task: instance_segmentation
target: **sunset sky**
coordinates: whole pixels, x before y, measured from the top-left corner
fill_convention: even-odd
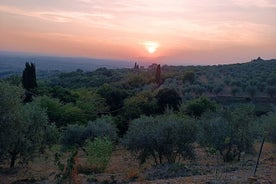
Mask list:
[[[0,0],[0,51],[6,51],[29,52],[49,55],[72,56],[129,60],[133,61],[137,60],[158,59],[161,63],[174,64],[216,64],[244,62],[260,56],[266,59],[276,58],[276,0],[203,0],[199,1],[193,0]]]

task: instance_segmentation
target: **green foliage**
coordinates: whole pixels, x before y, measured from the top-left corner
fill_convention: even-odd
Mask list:
[[[59,140],[61,135],[60,134],[59,130],[55,124],[56,123],[48,123],[46,127],[45,128],[45,133],[42,146],[51,145],[58,143]]]
[[[64,132],[62,138],[61,137],[61,142],[64,146],[69,147],[82,146],[86,139],[88,138],[86,134],[85,133],[86,128],[84,126],[80,125],[68,125],[68,126]]]
[[[92,122],[89,122],[87,126],[86,127],[85,134],[89,136],[90,139],[92,139],[96,137],[109,137],[112,141],[116,141],[117,139],[117,130],[114,123],[113,122],[112,118],[109,116],[104,116]]]
[[[153,93],[148,92],[144,92],[128,98],[126,100],[125,98],[124,104],[123,115],[129,120],[137,118],[144,114],[147,115],[153,114],[156,112],[157,108],[157,104],[156,100],[152,94]]]
[[[252,151],[253,140],[252,121],[254,117],[254,107],[249,105],[241,105],[241,106],[225,110],[225,111],[211,116],[207,115],[203,117],[200,123],[199,128],[200,128],[199,139],[200,144],[209,148],[217,150],[223,158],[224,162],[229,162],[235,159],[240,159],[241,152],[246,151]]]
[[[114,142],[117,138],[117,130],[111,118],[112,117],[103,117],[91,122],[89,122],[87,126],[75,125],[69,125],[65,131],[61,140],[63,145],[67,147],[78,146],[78,147],[82,147],[87,139],[88,139],[92,140],[98,137],[109,137]]]
[[[276,113],[274,112],[270,112],[270,113],[261,117],[257,123],[258,123],[256,129],[257,129],[259,134],[263,137],[263,135],[266,139],[267,140],[273,143],[276,143]]]
[[[47,115],[48,113],[49,120],[57,125],[57,127],[62,127],[71,124],[85,124],[88,120],[88,119],[84,111],[78,107],[71,103],[66,104],[62,104],[58,99],[51,98],[47,96],[38,97],[38,98],[34,100],[38,102],[42,108],[46,109]]]
[[[190,101],[186,104],[183,104],[181,107],[181,111],[184,112],[189,115],[197,119],[197,118],[201,117],[201,115],[205,112],[211,112],[216,110],[216,106],[215,102],[211,101],[209,98],[205,97],[199,97],[201,98],[194,99]]]
[[[223,91],[223,87],[221,86],[216,86],[213,91],[215,91],[213,92],[217,95]]]
[[[20,106],[20,102],[23,96],[23,91],[21,88],[9,85],[5,83],[0,83],[0,136],[0,161],[4,159],[6,159],[9,149],[11,143],[11,139],[14,135],[16,130],[14,130],[17,123],[18,121],[18,124],[21,120]]]
[[[164,88],[164,89],[159,90],[158,94],[156,96],[158,106],[159,110],[159,112],[164,112],[168,105],[169,108],[173,108],[174,110],[178,110],[180,104],[182,99],[181,98],[177,92],[173,89]]]
[[[75,103],[78,96],[77,95],[72,93],[69,89],[64,88],[55,86],[56,87],[51,88],[49,92],[52,97],[58,99],[63,103]]]
[[[10,159],[10,167],[14,167],[16,160],[19,159],[23,162],[27,163],[37,152],[40,147],[45,143],[46,133],[45,129],[46,129],[48,122],[47,114],[45,112],[38,104],[34,102],[24,105],[20,103],[20,98],[22,95],[22,89],[5,84],[0,83],[0,87],[1,91],[0,96],[0,129],[5,131],[0,131],[0,141],[1,147],[0,156],[0,160]]]
[[[92,142],[91,140],[87,141],[86,145],[85,146],[85,150],[87,151],[88,161],[91,167],[95,168],[93,169],[99,172],[103,172],[106,168],[109,163],[111,156],[113,148],[113,146],[112,142],[109,138],[103,137],[101,138],[95,138]]]
[[[123,101],[128,95],[126,91],[112,86],[108,84],[105,84],[98,88],[97,92],[100,96],[106,100],[106,103],[110,106],[110,110],[111,110],[113,115],[115,115],[116,114],[118,109],[121,109],[123,105]]]
[[[76,106],[80,108],[85,114],[88,120],[92,121],[96,119],[101,115],[104,114],[109,111],[108,105],[106,103],[105,99],[96,93],[86,89],[81,89],[76,91],[79,97],[76,103]]]
[[[69,103],[70,104],[65,104],[62,108],[63,115],[62,113],[61,116],[61,120],[59,121],[63,122],[64,125],[73,124],[86,124],[86,123],[88,120],[85,114],[82,109],[79,108],[73,104]]]
[[[57,76],[52,77],[49,81],[51,86],[59,86],[72,89],[83,88],[98,87],[106,83],[112,83],[121,79],[121,73],[117,71],[104,68],[98,68],[97,70],[90,72],[84,72],[80,70],[79,70],[72,72],[62,73]]]
[[[63,121],[63,117],[64,111],[63,106],[58,99],[51,98],[47,96],[43,96],[35,99],[36,102],[44,109],[45,109],[49,118],[49,121],[56,124],[59,127],[66,125],[66,122]]]
[[[252,86],[248,86],[246,90],[247,92],[251,98],[255,97],[256,93],[256,87]]]
[[[183,79],[184,84],[187,80],[191,85],[195,80],[195,73],[192,71],[186,71],[184,74]]]
[[[177,161],[177,158],[190,158],[194,156],[192,144],[195,140],[196,134],[196,128],[193,121],[186,119],[182,119],[173,114],[171,115],[167,115],[154,117],[148,117],[144,116],[131,122],[129,129],[127,133],[123,139],[123,143],[127,149],[137,154],[139,159],[142,164],[150,157],[154,158],[155,164],[161,164],[165,161],[173,163]]]
[[[140,73],[131,73],[126,75],[125,77],[119,84],[122,88],[127,89],[131,89],[140,88],[144,86],[145,84],[149,83],[149,79],[150,80],[146,74],[147,73],[138,72]]]
[[[66,157],[68,158],[64,160],[66,161],[64,162],[62,161],[64,156],[64,154],[57,152],[55,155],[55,161],[54,159],[55,164],[58,168],[60,173],[56,174],[56,179],[58,184],[62,184],[66,182],[72,183],[74,179],[73,171],[74,171],[75,164],[76,164],[74,159],[78,153],[78,151],[75,147],[75,149],[70,150],[70,155]]]
[[[233,96],[236,96],[238,92],[239,93],[240,92],[240,88],[236,87],[235,87],[231,89],[231,92]]]
[[[229,94],[233,88],[237,87],[241,90],[235,95],[239,96],[250,95],[247,90],[251,86],[255,87],[255,92],[254,97],[263,96],[266,91],[264,91],[268,86],[275,87],[275,68],[276,60],[269,60],[271,61],[251,62],[239,64],[204,66],[162,66],[162,79],[169,79],[169,81],[175,81],[174,85],[186,91],[194,96],[215,94],[224,96]],[[144,89],[151,89],[155,82],[155,74],[158,64],[154,64],[145,69],[134,70],[132,69],[117,69],[113,70],[104,68],[100,68],[92,72],[86,72],[79,70],[74,72],[62,73],[48,77],[47,82],[52,89],[55,86],[64,87],[69,89],[86,88],[92,87],[96,89],[104,84],[108,84],[121,89],[126,89],[131,92],[139,93]],[[187,82],[183,83],[183,81],[192,81],[194,77],[194,81],[192,85]],[[223,83],[227,83],[227,87],[224,89]],[[165,87],[175,88],[171,86],[162,85]],[[63,97],[59,95],[60,96],[56,98]]]
[[[266,88],[266,93],[272,98],[274,98],[276,94],[276,86],[270,86]]]
[[[22,80],[21,76],[17,75],[12,75],[8,77],[3,79],[3,81],[15,86],[20,86],[22,84]]]

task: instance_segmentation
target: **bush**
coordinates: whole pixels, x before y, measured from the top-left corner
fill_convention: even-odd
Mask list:
[[[266,141],[267,140],[273,143],[276,143],[276,125],[275,118],[276,120],[276,115],[275,111],[273,114],[272,112],[267,115],[261,117],[260,121],[257,128],[258,128],[259,132],[261,135],[266,137]]]
[[[61,143],[65,146],[70,146],[68,147],[75,146],[82,146],[85,141],[87,138],[85,134],[85,127],[80,125],[69,125],[63,134],[63,136],[61,140]]]
[[[206,117],[202,118],[200,125],[199,141],[201,145],[206,146],[209,148],[217,150],[223,158],[224,162],[229,162],[235,159],[240,160],[241,152],[246,151],[252,151],[253,137],[252,124],[254,107],[246,105],[244,105],[237,108],[226,110],[222,112],[210,117]]]
[[[98,137],[109,137],[114,142],[117,138],[117,131],[115,126],[112,121],[111,117],[105,116],[107,117],[100,118],[92,122],[89,122],[87,126],[86,127],[78,125],[69,125],[64,133],[62,140],[62,144],[66,146],[83,146],[83,145],[87,139],[89,139],[93,140]]]
[[[186,81],[190,81],[189,82],[191,85],[195,80],[195,73],[192,71],[187,71],[184,73],[183,80],[184,84]]]
[[[114,123],[113,122],[112,118],[109,116],[105,116],[103,117],[98,119],[92,122],[89,122],[85,130],[85,136],[90,139],[93,138],[91,139],[98,137],[109,137],[112,141],[116,141],[117,139],[117,130]]]
[[[198,118],[205,112],[215,111],[216,109],[216,103],[210,100],[209,98],[203,96],[201,97],[196,99],[190,100],[187,104],[183,104],[180,108],[182,112],[183,111],[187,114],[195,118],[196,119]]]
[[[106,168],[110,160],[112,152],[113,146],[112,141],[108,138],[105,137],[101,138],[95,138],[94,141],[89,140],[86,144],[85,149],[87,151],[88,159],[89,164],[92,166],[94,171],[103,172]]]
[[[182,119],[173,114],[169,115],[158,116],[154,118],[144,116],[131,122],[129,129],[127,133],[123,139],[123,142],[127,149],[137,154],[139,159],[142,164],[150,157],[154,158],[155,164],[162,164],[165,160],[170,163],[173,163],[177,161],[177,158],[191,158],[194,156],[192,144],[194,142],[196,133],[196,129],[193,121],[186,119]]]
[[[157,102],[159,109],[160,113],[164,112],[164,111],[168,105],[169,108],[174,108],[172,109],[177,110],[179,109],[179,106],[182,100],[178,93],[173,89],[165,88],[163,89],[161,89],[156,96]]]

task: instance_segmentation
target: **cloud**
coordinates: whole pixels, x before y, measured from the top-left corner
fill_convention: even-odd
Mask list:
[[[61,23],[68,22],[76,20],[80,21],[84,21],[91,20],[96,18],[105,19],[111,19],[114,17],[110,14],[104,13],[88,13],[84,12],[68,11],[55,10],[49,11],[33,11],[17,8],[18,7],[6,6],[0,5],[0,11],[6,13],[20,15],[37,18],[48,21],[59,22]]]
[[[232,0],[234,4],[242,7],[251,7],[268,8],[276,8],[276,1],[274,0]]]

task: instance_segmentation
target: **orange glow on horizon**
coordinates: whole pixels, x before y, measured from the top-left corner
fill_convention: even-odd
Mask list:
[[[42,0],[23,2],[19,1],[1,0],[0,5],[0,51],[16,51],[44,53],[58,55],[130,60],[137,58],[166,58],[166,62],[173,62],[179,64],[191,63],[200,64],[213,64],[235,62],[244,62],[260,56],[264,58],[276,58],[275,52],[276,44],[276,23],[272,17],[276,17],[276,1],[267,0],[248,0],[239,0],[223,1],[219,0],[201,1],[187,0],[183,1],[175,0],[144,0],[134,1],[118,0],[114,1],[104,0],[99,1],[85,0],[57,1],[50,2]]]

